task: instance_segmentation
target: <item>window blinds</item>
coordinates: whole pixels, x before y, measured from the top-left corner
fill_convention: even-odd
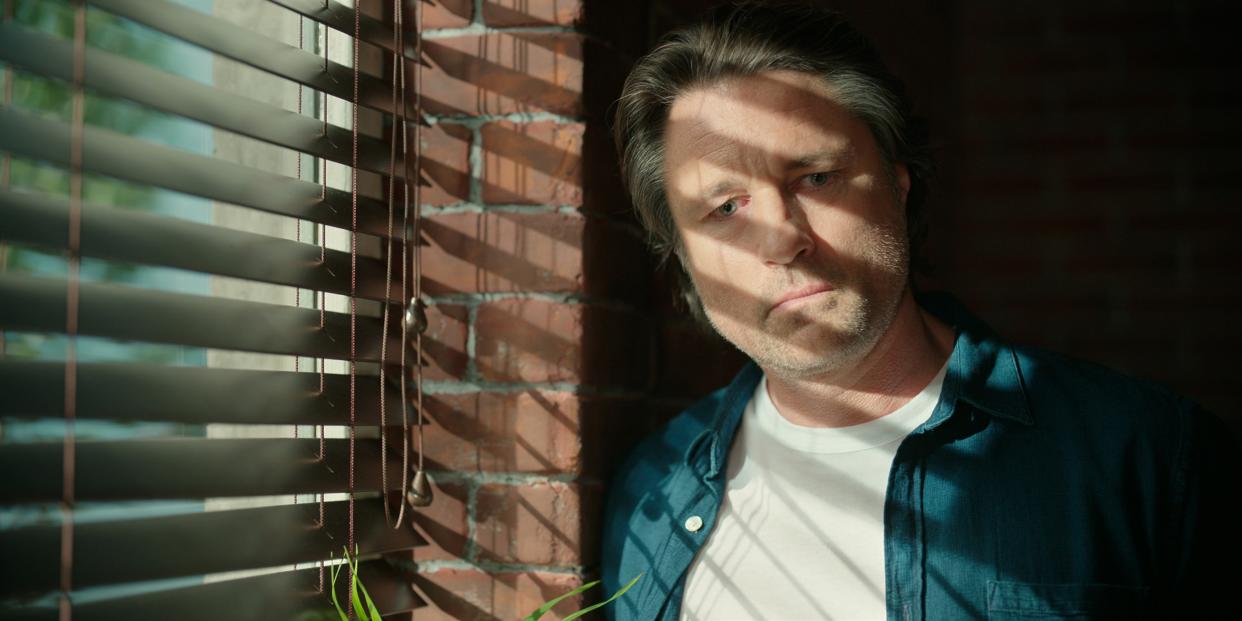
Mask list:
[[[60,505],[59,520],[0,525],[0,616],[17,619],[224,618],[251,619],[315,618],[331,608],[317,563],[336,557],[351,540],[362,558],[360,578],[385,617],[421,606],[405,578],[377,555],[411,549],[422,542],[407,523],[394,528],[378,495],[385,488],[400,498],[408,409],[397,361],[413,335],[402,335],[400,318],[413,289],[399,274],[414,274],[409,224],[402,230],[404,182],[418,182],[394,138],[414,109],[393,91],[403,77],[414,83],[417,63],[398,63],[394,50],[414,61],[419,51],[405,42],[393,2],[345,6],[333,0],[270,0],[315,31],[380,51],[382,70],[356,73],[348,54],[334,60],[190,6],[163,0],[64,0],[60,10],[75,17],[73,30],[56,34],[13,18],[22,2],[7,0],[0,30],[0,59],[7,89],[0,110],[0,244],[64,255],[70,267],[63,278],[0,268],[0,331],[20,333],[264,354],[330,362],[354,372],[322,373],[322,362],[290,371],[129,360],[79,360],[72,344],[61,360],[0,350],[0,421],[67,421],[64,439],[0,443],[0,508]],[[294,177],[82,121],[80,108],[66,119],[12,103],[12,84],[22,76],[55,80],[75,97],[113,99],[302,154]],[[87,10],[149,29],[300,86],[297,112],[86,43]],[[310,240],[289,239],[82,197],[84,175],[295,219],[317,230]],[[78,262],[91,260],[165,268],[299,289],[297,305],[77,277]],[[74,438],[74,427],[92,419],[124,424],[173,423],[192,430],[220,424],[293,426],[290,437],[221,437],[190,433],[174,437]],[[248,508],[181,509],[134,517],[121,511],[82,521],[73,517],[81,505],[291,495],[301,501]],[[315,101],[328,96],[380,116],[381,131],[355,132],[349,121],[326,123],[323,110],[302,114],[302,88]],[[72,179],[69,192],[44,192],[10,183],[18,160],[59,171]],[[378,191],[353,191],[353,184],[326,184],[324,162],[379,176]],[[257,569],[270,573],[208,582],[200,576]],[[324,247],[329,226],[351,240],[346,248]],[[334,439],[303,431],[321,426],[350,427]],[[347,310],[323,308],[324,294],[343,296]],[[390,448],[380,450],[381,400]],[[317,500],[316,494],[348,494],[351,499]],[[382,352],[389,381],[382,385],[378,370]],[[349,596],[344,580],[337,589],[343,603]],[[406,24],[416,9],[405,2]]]

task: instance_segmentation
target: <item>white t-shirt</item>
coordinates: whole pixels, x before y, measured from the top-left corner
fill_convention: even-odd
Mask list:
[[[897,410],[877,420],[842,428],[813,428],[794,425],[779,414],[767,392],[766,378],[760,382],[745,410],[738,435],[729,453],[727,489],[715,529],[689,568],[680,617],[684,621],[871,619],[886,619],[883,510],[889,472],[899,443],[912,431],[929,418],[939,399],[947,363],[926,388]]]

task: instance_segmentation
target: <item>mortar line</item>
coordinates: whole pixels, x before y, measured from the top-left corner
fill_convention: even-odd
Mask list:
[[[460,484],[473,484],[524,485],[543,483],[594,483],[600,480],[596,477],[584,477],[571,473],[561,473],[541,474],[517,472],[487,472],[481,471],[469,472],[428,470],[437,482]]]
[[[571,575],[577,577],[585,577],[587,571],[584,565],[561,566],[515,563],[501,563],[490,561],[469,561],[453,559],[442,560],[429,560],[415,562],[416,570],[421,574],[429,574],[447,570],[482,570],[489,574],[496,573],[524,573],[535,572],[553,574]]]
[[[643,309],[631,303],[592,296],[588,294],[572,292],[461,292],[428,297],[424,298],[431,304],[458,305],[467,305],[508,300],[536,300],[571,305],[589,305],[594,307],[641,315],[647,314]]]
[[[450,380],[424,381],[425,395],[469,395],[484,392],[502,394],[520,393],[535,390],[543,392],[558,392],[572,394],[584,397],[626,399],[643,399],[650,395],[645,390],[601,387],[565,382],[515,382],[511,383],[486,381],[471,382]]]
[[[514,33],[519,34],[580,34],[584,40],[592,40],[616,53],[615,45],[591,32],[585,32],[577,29],[579,24],[575,23],[567,26],[557,25],[489,27],[483,20],[483,0],[475,0],[472,4],[473,15],[468,25],[464,27],[427,29],[420,34],[426,39],[449,38],[459,36]]]
[[[576,215],[582,214],[577,207],[570,205],[550,205],[536,204],[532,205],[512,204],[492,204],[468,202],[461,202],[442,206],[423,205],[422,210],[424,216],[449,215],[467,213],[475,214],[496,213],[555,214]]]
[[[461,292],[429,297],[427,299],[436,303],[451,304],[468,304],[511,299],[538,299],[555,302],[574,303],[580,303],[586,299],[582,294],[565,292],[566,293],[548,292]]]
[[[465,480],[467,493],[466,510],[466,542],[463,552],[464,561],[471,563],[476,562],[478,557],[477,530],[477,500],[479,485],[478,480]]]
[[[586,118],[543,111],[532,111],[528,112],[492,113],[471,114],[425,115],[425,119],[432,124],[441,124],[458,125],[468,127],[480,126],[486,123],[499,122],[505,121],[519,123],[544,122],[552,122],[568,124],[585,122]]]
[[[479,381],[477,358],[477,326],[478,310],[482,300],[466,300],[467,308],[467,330],[466,334],[465,351],[467,357],[466,376],[467,381]]]
[[[468,163],[470,171],[468,195],[470,203],[483,204],[482,191],[484,172],[484,157],[481,130],[481,126],[470,127],[471,135],[471,143],[468,155]]]
[[[573,26],[548,25],[532,26],[514,26],[490,27],[480,23],[473,23],[464,27],[431,29],[423,31],[423,39],[439,39],[466,36],[473,36],[495,34],[580,34]]]

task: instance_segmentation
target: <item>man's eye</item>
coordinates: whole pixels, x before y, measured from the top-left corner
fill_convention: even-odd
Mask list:
[[[739,208],[739,205],[737,199],[730,199],[718,207],[714,211],[714,215],[725,217],[731,216],[737,212]]]
[[[835,176],[834,173],[826,172],[816,172],[803,177],[804,183],[806,186],[813,187],[821,187],[831,183]]]

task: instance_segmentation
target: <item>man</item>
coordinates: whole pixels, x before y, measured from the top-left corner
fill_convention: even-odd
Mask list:
[[[1234,440],[1219,422],[1162,388],[1054,354],[1006,344],[947,297],[917,296],[910,286],[911,240],[918,238],[929,158],[900,88],[866,40],[834,13],[806,6],[747,3],[714,11],[701,24],[673,34],[633,69],[618,105],[614,128],[628,187],[656,252],[679,263],[690,308],[753,360],[728,386],[688,409],[636,449],[613,481],[605,516],[602,574],[610,592],[642,573],[636,587],[609,608],[615,619],[978,619],[1183,617],[1223,609],[1241,561],[1231,498],[1239,492]]]

